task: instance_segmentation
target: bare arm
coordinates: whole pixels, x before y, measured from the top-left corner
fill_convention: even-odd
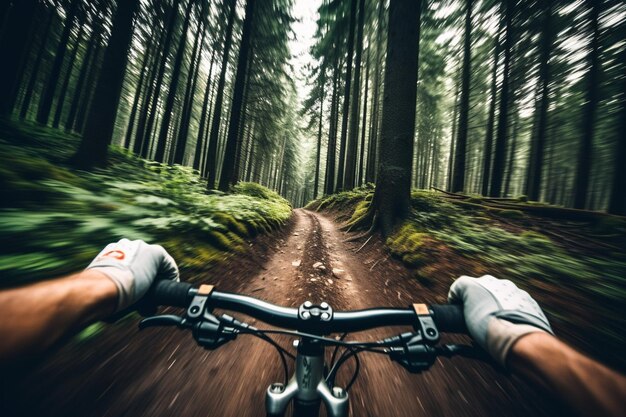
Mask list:
[[[114,282],[102,273],[94,270],[87,270],[80,273],[56,279],[41,282],[0,292],[0,334],[2,338],[0,345],[0,363],[39,352],[49,347],[66,334],[77,331],[88,325],[113,313],[116,307],[118,296],[118,291]]]
[[[529,334],[519,339],[513,346],[508,358],[508,365],[510,369],[532,383],[539,384],[583,415],[588,416],[626,416],[626,407],[624,401],[626,397],[626,377],[617,373],[581,354],[551,335],[537,332]]]
[[[155,279],[179,280],[178,267],[173,259],[162,246],[148,244],[139,240],[120,239],[120,241],[107,245],[84,271],[70,276],[42,282],[0,292],[0,365],[14,359],[40,352],[51,346],[63,336],[79,330],[96,321],[107,317],[117,311],[123,310],[140,300],[147,292]]]

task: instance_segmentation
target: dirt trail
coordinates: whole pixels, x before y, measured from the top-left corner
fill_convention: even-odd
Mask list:
[[[264,391],[270,383],[282,380],[282,368],[273,347],[247,335],[212,353],[195,345],[190,335],[173,329],[150,329],[138,333],[135,319],[106,330],[104,335],[81,345],[67,345],[16,378],[14,383],[4,388],[3,407],[11,412],[3,415],[74,416],[264,416]],[[445,298],[444,286],[424,287],[411,277],[411,273],[387,255],[380,241],[375,238],[356,253],[364,242],[346,243],[344,234],[333,220],[320,214],[296,209],[292,224],[276,238],[265,238],[264,248],[253,246],[248,256],[230,259],[227,267],[215,271],[211,279],[220,289],[237,291],[287,306],[297,306],[306,300],[317,302],[326,301],[338,310],[383,306],[405,306],[414,301],[443,302]],[[460,358],[439,360],[426,374],[412,375],[388,359],[374,354],[361,354],[362,367],[359,379],[351,390],[351,416],[520,416],[563,415],[563,410],[522,383],[482,363]],[[360,339],[395,334],[402,329],[386,329],[357,335]],[[349,367],[339,379],[340,384],[351,376]],[[283,346],[290,346],[289,338],[277,338]]]

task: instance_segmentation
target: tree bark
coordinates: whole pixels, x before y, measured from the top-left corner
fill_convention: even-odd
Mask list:
[[[464,54],[462,71],[461,92],[457,138],[455,149],[454,166],[452,181],[452,192],[463,192],[465,188],[465,181],[466,159],[468,128],[469,112],[470,90],[471,56],[471,48],[472,10],[473,0],[467,0],[466,8],[465,27]]]
[[[361,132],[361,142],[360,151],[359,166],[357,178],[357,185],[363,185],[364,169],[365,147],[366,136],[367,118],[369,82],[369,74],[370,70],[369,65],[369,47],[368,52],[366,60],[366,77],[364,86],[365,94],[364,92],[363,109],[362,123]]]
[[[142,58],[141,69],[132,105],[124,142],[124,148],[129,149],[132,138],[136,118],[139,107],[139,102],[144,91],[148,87],[146,79],[146,75],[150,66],[151,57],[153,54],[153,43],[151,39]]]
[[[313,199],[317,199],[319,184],[320,165],[321,155],[321,149],[323,126],[323,115],[324,93],[325,80],[322,74],[321,87],[320,109],[319,111],[318,132],[316,152],[316,162],[314,182],[313,195]],[[322,68],[321,71],[325,71]]]
[[[191,17],[191,9],[194,3],[190,0],[187,6],[184,16],[184,22],[171,76],[170,84],[167,97],[164,106],[163,116],[160,127],[156,150],[154,159],[159,162],[165,162],[165,151],[167,144],[167,140],[169,136],[170,126],[174,110],[175,101],[178,91],[178,86],[180,81],[182,65],[187,43],[187,35]]]
[[[140,128],[141,137],[138,136],[136,140],[139,140],[141,145],[141,156],[147,159],[149,151],[152,133],[157,115],[157,105],[161,91],[163,81],[166,68],[167,60],[173,38],[175,23],[178,17],[178,8],[181,0],[174,0],[170,18],[166,30],[165,38],[163,46],[163,54],[162,56],[153,90],[152,99],[149,106],[146,110],[147,121],[145,127]]]
[[[229,14],[224,43],[224,51],[220,75],[217,86],[215,101],[213,108],[213,113],[210,134],[208,144],[208,149],[205,164],[205,170],[208,176],[207,189],[214,189],[217,175],[217,154],[219,134],[222,111],[226,74],[230,52],[232,45],[232,35],[234,20],[236,12],[236,0],[229,0]]]
[[[213,48],[207,78],[202,107],[199,127],[197,137],[194,157],[193,168],[199,170],[201,169],[202,158],[204,146],[205,133],[207,124],[208,114],[210,110],[209,107],[210,102],[209,102],[211,87],[211,80],[215,57],[217,48]]]
[[[238,179],[235,171],[237,142],[244,103],[243,99],[247,69],[250,59],[251,38],[254,19],[254,9],[256,0],[247,0],[245,10],[245,18],[243,24],[242,36],[234,87],[230,118],[222,168],[219,184],[219,190],[226,192]]]
[[[453,175],[454,159],[456,138],[457,118],[458,104],[460,89],[460,84],[457,80],[455,91],[453,106],[452,129],[450,143],[450,149],[448,161],[448,166],[447,187],[448,191],[452,191],[452,181]]]
[[[350,105],[350,101],[352,74],[353,57],[354,49],[354,35],[356,23],[357,0],[351,0],[350,13],[350,19],[347,43],[347,53],[346,78],[344,88],[344,97],[342,115],[342,122],[338,168],[337,173],[337,180],[335,192],[343,191],[344,187],[345,166],[347,138]]]
[[[381,51],[383,50],[382,40],[383,30],[382,30],[384,15],[384,0],[381,0],[378,5],[378,22],[376,46],[376,60],[374,80],[373,102],[371,120],[371,127],[369,139],[368,154],[365,181],[369,183],[375,182],[376,178],[376,164],[378,145],[380,98],[380,79],[382,55]]]
[[[622,77],[621,82],[621,99],[619,111],[617,119],[619,124],[617,140],[614,161],[612,185],[610,193],[608,211],[609,213],[626,216],[626,77]],[[622,68],[626,68],[626,48],[623,48],[620,55],[620,59]]]
[[[20,73],[23,54],[28,53],[26,46],[27,46],[32,23],[35,18],[37,8],[40,3],[36,0],[20,0],[14,2],[7,11],[7,22],[1,37],[0,38],[0,56],[2,56],[2,63],[0,66],[0,115],[9,115],[12,110],[12,105],[18,78]]]
[[[499,29],[496,35],[494,50],[494,64],[492,72],[491,97],[487,125],[487,129],[485,141],[485,146],[483,158],[483,168],[481,189],[481,193],[483,196],[487,196],[489,192],[489,183],[491,172],[491,162],[493,143],[494,123],[497,98],[497,74],[500,51],[499,35],[502,28],[499,24]]]
[[[388,236],[398,221],[405,218],[410,213],[410,196],[413,150],[413,141],[415,125],[418,67],[420,20],[421,16],[421,1],[401,0],[390,0],[386,67],[385,74],[385,89],[380,144],[380,157],[375,191],[370,210],[381,229],[383,236]]]
[[[200,21],[198,25],[198,32],[195,37],[193,49],[189,68],[183,107],[181,117],[180,129],[176,143],[173,160],[173,164],[183,164],[185,152],[187,145],[191,115],[193,108],[196,87],[199,71],[200,63],[202,55],[202,45],[204,44],[206,32],[203,21],[205,13],[204,8],[204,3],[202,3],[200,14]],[[199,40],[198,34],[202,34]]]
[[[339,79],[338,57],[336,55],[333,70],[333,89],[331,102],[330,125],[328,142],[326,168],[325,185],[325,194],[330,196],[334,191],[335,179],[336,147],[338,116],[338,77]]]
[[[549,62],[553,42],[552,13],[550,2],[545,2],[544,16],[540,44],[539,84],[540,86],[536,109],[535,129],[533,131],[530,149],[529,162],[526,179],[526,194],[529,200],[536,201],[540,200],[543,166],[543,159],[546,137],[549,100],[550,71]]]
[[[25,119],[28,113],[34,92],[35,85],[39,75],[40,75],[40,69],[43,58],[46,53],[47,40],[50,35],[50,31],[56,14],[54,11],[47,11],[47,20],[41,36],[41,41],[26,88],[24,98],[21,104],[21,108],[19,116],[21,120]]]
[[[79,110],[79,106],[84,92],[90,70],[97,60],[99,48],[99,43],[102,27],[102,21],[100,17],[94,16],[94,20],[97,19],[94,23],[88,46],[83,60],[82,60],[80,72],[73,95],[73,98],[65,125],[66,130],[74,130]]]
[[[600,51],[599,26],[598,22],[599,18],[599,0],[587,0],[586,3],[590,9],[591,41],[591,49],[588,57],[590,66],[587,75],[587,81],[586,100],[583,106],[582,121],[582,135],[579,147],[574,190],[574,208],[583,209],[586,207],[591,169],[594,129],[595,131],[596,112],[599,100]]]
[[[363,41],[364,18],[365,12],[365,0],[359,0],[357,32],[355,64],[354,84],[352,88],[352,97],[351,101],[352,105],[350,109],[349,132],[347,142],[347,148],[344,181],[343,188],[350,189],[355,188],[355,173],[357,165],[357,149],[359,133],[359,102],[360,92],[361,86],[360,82]]]
[[[500,101],[499,105],[498,124],[490,189],[489,195],[492,197],[497,197],[501,196],[501,191],[504,174],[507,141],[506,141],[508,121],[510,64],[512,43],[512,20],[514,0],[505,0],[505,27],[504,42],[503,46],[504,50],[504,59],[503,76]]]
[[[100,76],[95,89],[95,97],[88,116],[84,134],[77,153],[73,158],[74,164],[82,168],[89,169],[97,165],[101,165],[106,162],[108,147],[111,141],[128,58],[128,52],[132,41],[134,16],[139,7],[140,0],[120,0],[113,20],[110,39],[105,54]]]
[[[44,88],[40,101],[36,119],[38,123],[47,124],[49,119],[56,91],[69,41],[74,21],[78,12],[80,0],[72,0],[64,24],[64,29],[55,53],[52,68]]]
[[[75,43],[71,53],[70,59],[68,63],[64,79],[60,89],[52,125],[55,129],[59,127],[64,106],[68,90],[71,77],[80,47],[81,39],[83,35],[84,27],[84,22],[80,27],[77,34]]]

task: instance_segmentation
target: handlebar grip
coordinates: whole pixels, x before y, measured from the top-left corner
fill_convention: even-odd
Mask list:
[[[458,304],[445,304],[443,305],[431,305],[430,309],[432,313],[433,319],[439,330],[444,332],[459,333],[463,333],[468,334],[467,326],[466,325],[463,310],[463,306]]]
[[[180,307],[187,307],[190,295],[189,293],[193,285],[186,282],[179,282],[167,280],[158,280],[152,287],[149,293],[148,298],[153,304],[158,305]]]

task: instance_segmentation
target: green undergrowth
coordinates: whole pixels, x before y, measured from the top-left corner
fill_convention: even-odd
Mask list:
[[[429,273],[440,274],[442,268],[428,268],[436,262],[446,262],[455,263],[455,259],[441,259],[450,255],[483,265],[485,269],[497,271],[519,281],[526,281],[530,279],[546,280],[579,288],[592,296],[597,296],[602,299],[621,303],[626,297],[626,257],[623,252],[607,250],[604,254],[587,254],[570,250],[534,228],[526,228],[525,213],[518,210],[498,210],[492,213],[453,204],[434,192],[417,190],[411,194],[412,209],[410,217],[387,239],[386,243],[392,253],[408,265],[419,269],[420,278],[453,280],[455,276],[422,276]],[[309,208],[321,210],[337,207],[347,209],[352,213],[350,223],[363,216],[373,195],[373,187],[367,186],[325,197],[309,203]],[[597,232],[603,228],[619,234],[626,234],[626,223],[620,220],[608,219],[609,225],[596,225]],[[488,214],[494,214],[520,226],[515,228],[506,227]],[[446,250],[445,255],[435,253],[437,249]]]
[[[291,208],[288,202],[274,192],[254,183],[239,183],[227,194],[216,192],[207,194],[204,181],[190,167],[170,166],[137,158],[123,149],[112,148],[109,167],[91,172],[75,171],[64,164],[78,145],[78,138],[46,128],[2,122],[0,130],[0,286],[7,286],[54,276],[83,268],[105,244],[123,237],[161,244],[173,255],[182,268],[203,267],[224,258],[226,253],[245,250],[245,239],[260,233],[266,233],[284,224],[291,216]]]

